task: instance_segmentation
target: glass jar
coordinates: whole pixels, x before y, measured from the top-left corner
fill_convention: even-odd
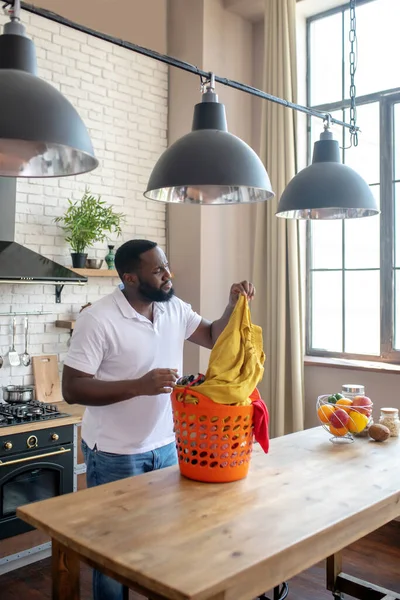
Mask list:
[[[385,426],[389,429],[391,437],[399,437],[400,433],[400,427],[399,410],[395,408],[381,408],[379,422],[380,424]]]
[[[350,399],[348,400],[352,400],[357,396],[365,396],[365,386],[360,384],[343,384],[341,393],[344,397]],[[373,425],[374,421],[371,415],[367,424],[363,431],[359,433],[352,433],[356,437],[367,437],[369,428]]]
[[[365,387],[364,385],[356,384],[343,384],[342,386],[342,390],[341,392],[344,397],[349,399],[352,400],[357,396],[364,396],[365,394]]]

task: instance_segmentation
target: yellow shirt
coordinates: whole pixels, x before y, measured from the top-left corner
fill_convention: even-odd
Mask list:
[[[196,390],[217,403],[235,405],[247,405],[251,404],[250,396],[263,377],[265,357],[263,350],[262,328],[252,324],[248,302],[246,297],[240,296],[228,323],[226,327],[219,337],[211,353],[207,373],[203,384],[196,386]]]

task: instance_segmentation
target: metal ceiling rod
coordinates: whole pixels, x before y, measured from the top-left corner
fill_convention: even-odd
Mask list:
[[[21,8],[27,11],[57,23],[110,43],[119,46],[148,57],[173,67],[178,68],[199,76],[203,84],[210,80],[211,74],[189,63],[138,45],[92,29],[72,21],[51,11],[23,2],[21,2]],[[329,117],[331,123],[339,125],[349,129],[354,129],[354,125],[337,119],[325,112],[321,112],[311,108],[294,103],[288,101],[267,93],[257,88],[226,78],[215,75],[213,75],[215,82],[283,106],[326,121]],[[360,130],[357,126],[354,130]],[[12,2],[8,2],[5,4],[12,4]]]

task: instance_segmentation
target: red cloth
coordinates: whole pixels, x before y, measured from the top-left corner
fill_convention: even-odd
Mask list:
[[[253,428],[254,436],[256,440],[261,446],[265,453],[268,453],[269,447],[269,435],[268,431],[269,417],[268,409],[262,399],[258,398],[253,399],[253,406],[254,410],[253,417]]]

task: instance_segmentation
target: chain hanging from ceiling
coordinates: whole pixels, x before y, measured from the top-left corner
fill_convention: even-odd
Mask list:
[[[358,130],[356,124],[357,116],[355,75],[357,68],[357,59],[358,57],[357,48],[356,13],[355,11],[356,7],[356,0],[350,0],[350,29],[349,33],[350,51],[349,55],[350,73],[350,140],[352,146],[358,146]]]

